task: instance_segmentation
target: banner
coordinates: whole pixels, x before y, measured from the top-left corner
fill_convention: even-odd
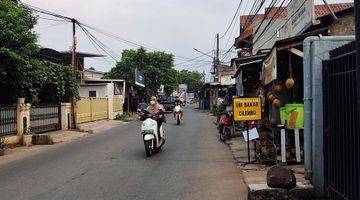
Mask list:
[[[277,63],[276,48],[274,48],[271,52],[270,56],[263,62],[263,66],[262,71],[261,78],[264,84],[266,85],[270,83],[274,80],[277,79]]]
[[[240,96],[238,97],[244,96],[244,90],[242,76],[242,69],[239,74],[236,78],[236,96]]]
[[[136,68],[135,71],[135,84],[141,87],[145,87],[145,78],[143,74],[137,69],[139,68]]]
[[[297,0],[293,0],[287,5],[286,9],[287,13],[287,19],[288,23],[286,25],[285,30],[284,28],[285,33],[282,33],[287,37],[292,37],[302,33],[303,32],[312,25],[315,19],[314,4],[314,0],[307,0],[303,1]]]
[[[179,87],[179,93],[186,93],[188,88],[187,84],[179,84],[178,89]]]

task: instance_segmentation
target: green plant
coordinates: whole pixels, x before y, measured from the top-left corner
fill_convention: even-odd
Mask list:
[[[0,88],[0,104],[5,103],[12,103],[19,97],[25,97],[27,102],[36,103],[44,98],[49,99],[56,100],[68,99],[68,96],[73,92],[78,99],[78,85],[75,78],[72,75],[71,67],[58,65],[50,62],[40,60],[37,58],[39,53],[40,47],[37,43],[37,34],[32,30],[37,21],[36,15],[28,8],[11,0],[2,0],[0,3]]]
[[[3,137],[1,137],[0,140],[0,150],[4,150],[6,146],[5,138]]]
[[[127,121],[127,118],[125,114],[117,114],[115,118],[115,120],[123,121]]]

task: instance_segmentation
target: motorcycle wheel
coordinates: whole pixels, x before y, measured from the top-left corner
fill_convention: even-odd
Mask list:
[[[152,141],[150,140],[146,140],[148,141],[144,141],[145,148],[145,152],[147,157],[151,157],[153,152],[152,149]]]
[[[220,140],[224,142],[229,139],[230,139],[230,130],[226,128],[223,128],[222,132],[220,134]]]
[[[181,116],[177,115],[177,125],[180,125],[180,117]]]

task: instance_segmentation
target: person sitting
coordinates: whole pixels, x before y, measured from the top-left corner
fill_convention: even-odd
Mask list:
[[[163,113],[164,109],[163,105],[159,104],[155,96],[152,96],[150,99],[150,104],[146,109],[147,112],[149,113],[150,117],[157,121],[158,127],[158,135],[160,132],[160,128],[163,122],[166,122],[166,119]]]
[[[173,110],[174,119],[176,119],[175,107],[178,105],[180,105],[180,114],[181,120],[183,120],[184,114],[183,109],[184,105],[180,99],[181,98],[176,97],[178,98],[175,98],[175,106]]]

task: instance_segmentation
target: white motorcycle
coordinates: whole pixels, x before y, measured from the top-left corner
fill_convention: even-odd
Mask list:
[[[164,135],[163,126],[160,126],[160,130],[158,130],[158,126],[157,121],[151,118],[150,117],[144,117],[146,118],[143,122],[141,128],[141,132],[143,136],[143,139],[145,147],[145,152],[147,157],[151,157],[154,152],[157,151],[161,150],[162,147],[165,143],[165,139]],[[158,114],[162,116],[162,113]],[[146,116],[149,114],[145,113]],[[160,137],[159,135],[160,132]]]
[[[176,105],[174,109],[174,112],[177,125],[180,125],[181,121],[181,106],[180,105]]]

